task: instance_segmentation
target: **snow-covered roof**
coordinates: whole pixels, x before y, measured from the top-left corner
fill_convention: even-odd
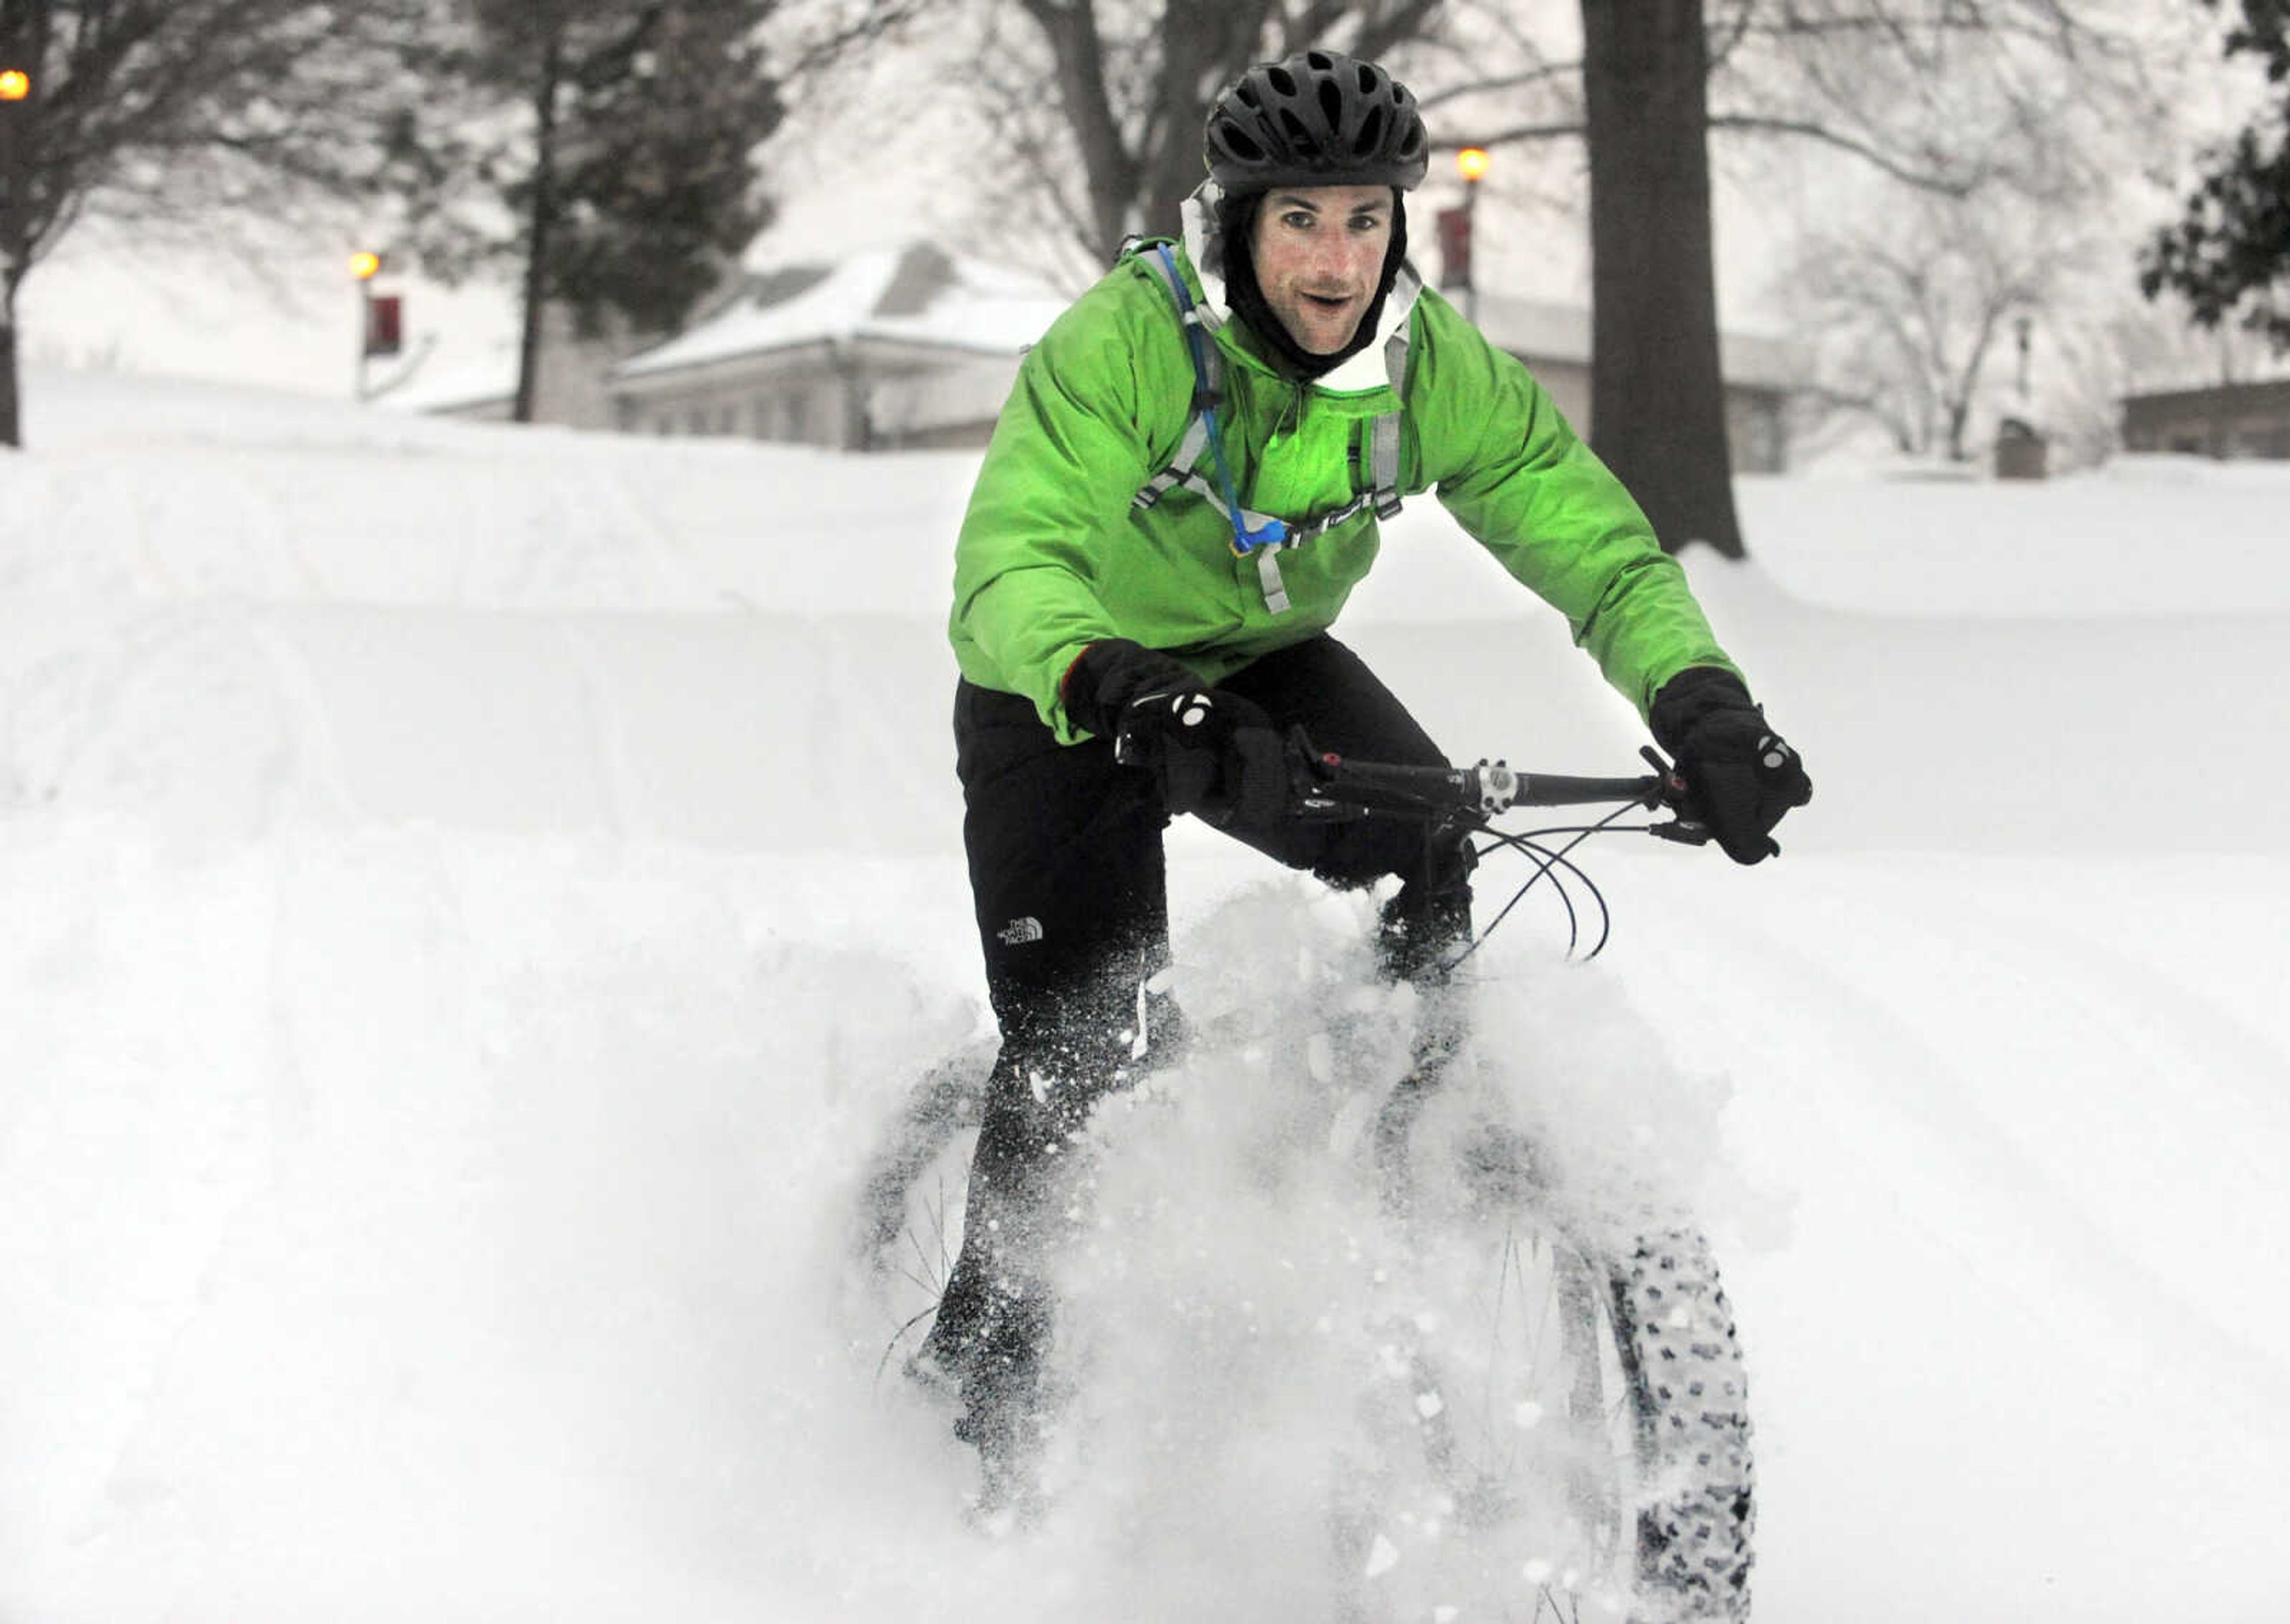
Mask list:
[[[1481,292],[1471,312],[1476,325],[1499,348],[1526,360],[1528,364],[1562,362],[1589,366],[1591,360],[1592,315],[1588,306]],[[1730,385],[1785,389],[1800,385],[1806,370],[1794,347],[1783,339],[1722,332],[1719,339],[1724,375]],[[1459,303],[1465,302],[1461,294],[1450,294]]]
[[[869,251],[831,263],[788,266],[758,273],[709,316],[667,342],[629,358],[613,370],[615,379],[632,379],[796,347],[868,340],[967,352],[1014,356],[1040,336],[1070,300],[1027,273],[946,252],[928,244],[913,244]]]

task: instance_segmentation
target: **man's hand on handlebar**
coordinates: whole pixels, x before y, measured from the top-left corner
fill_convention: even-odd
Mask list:
[[[1652,706],[1651,724],[1657,740],[1673,756],[1686,788],[1681,818],[1706,825],[1725,852],[1737,862],[1750,865],[1781,852],[1770,832],[1788,812],[1810,801],[1813,788],[1798,753],[1773,730],[1738,678],[1717,668],[1696,668],[1682,673],[1664,687]]]
[[[1116,761],[1155,774],[1171,813],[1193,813],[1219,827],[1271,828],[1286,811],[1289,773],[1285,745],[1261,708],[1238,695],[1207,686],[1179,660],[1125,640],[1109,639],[1089,646],[1069,671],[1063,688],[1068,714],[1085,730],[1114,740]]]

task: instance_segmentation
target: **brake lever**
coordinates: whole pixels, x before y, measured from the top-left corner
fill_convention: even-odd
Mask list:
[[[1653,746],[1643,746],[1638,753],[1653,770],[1659,781],[1645,803],[1649,810],[1667,810],[1675,814],[1671,821],[1647,825],[1647,832],[1657,838],[1676,844],[1701,846],[1712,841],[1714,833],[1691,804],[1691,796],[1683,774]]]

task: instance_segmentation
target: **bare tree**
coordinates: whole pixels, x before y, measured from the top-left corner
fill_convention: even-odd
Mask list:
[[[923,20],[980,42],[965,69],[1001,149],[995,156],[1038,194],[1043,211],[1089,263],[1105,264],[1130,233],[1173,234],[1179,204],[1205,178],[1201,132],[1214,96],[1251,64],[1317,44],[1376,59],[1430,36],[1451,0],[807,0],[793,8],[808,25],[789,52],[792,81],[851,53],[875,50]]]
[[[1198,129],[1209,99],[1248,61],[1313,44],[1401,60],[1435,127],[1494,147],[1584,140],[1589,148],[1594,318],[1593,441],[1644,500],[1667,546],[1697,538],[1739,555],[1718,361],[1709,166],[1711,139],[1786,139],[1846,154],[1899,181],[1953,196],[1991,186],[2054,197],[2091,182],[2103,159],[2071,132],[2077,125],[2133,121],[2156,112],[2134,20],[2140,0],[1578,0],[1581,39],[1568,38],[1561,6],[1526,11],[1495,0],[1382,0],[1355,5],[1256,0],[969,0],[1000,55],[982,59],[975,82],[996,103],[1007,155],[1098,263],[1130,229],[1165,231],[1200,174]],[[840,0],[845,39],[953,6],[949,0]]]
[[[399,94],[394,57],[381,46],[412,24],[411,0],[372,0],[356,9],[299,0],[0,0],[0,69],[22,74],[18,98],[0,101],[0,444],[22,444],[16,302],[25,278],[83,217],[103,216],[151,232],[212,236],[218,220],[277,220],[370,188],[390,165],[387,104]]]
[[[1205,178],[1201,132],[1214,96],[1251,64],[1319,44],[1373,60],[1425,35],[1443,9],[1442,0],[1371,0],[1346,5],[1329,0],[1157,0],[1157,4],[1125,5],[1115,0],[1007,0],[1037,50],[1015,60],[1045,70],[1049,96],[1034,73],[1030,98],[1013,97],[1013,74],[984,62],[980,83],[1002,88],[1001,126],[1018,134],[1023,161],[1084,250],[1102,264],[1130,233],[1173,234],[1179,204]],[[1051,161],[1043,127],[1021,111],[1026,102],[1053,107],[1065,149]],[[1006,28],[994,37],[1007,44],[1013,37]]]
[[[1782,138],[1838,152],[1904,186],[1950,197],[1983,190],[2056,201],[2084,196],[2104,180],[2111,148],[2084,138],[2092,128],[2138,124],[2161,116],[2141,38],[2111,0],[1583,0],[1582,133],[1589,145],[1594,339],[1592,437],[1598,450],[1638,494],[1669,547],[1701,538],[1732,556],[1744,550],[1734,508],[1718,368],[1707,156],[1711,139]],[[1497,82],[1523,102],[1488,138],[1498,142],[1570,137],[1568,72],[1548,56]],[[1454,88],[1464,107],[1485,108],[1483,92],[1467,79]]]
[[[1815,390],[1828,408],[1878,423],[1902,453],[1966,461],[1972,454],[1970,430],[1992,364],[2016,322],[2060,311],[2082,268],[2105,262],[2099,249],[2073,221],[2032,211],[2022,199],[1992,193],[1961,201],[1895,191],[1883,193],[1861,219],[1807,235],[1784,277],[1822,347]]]

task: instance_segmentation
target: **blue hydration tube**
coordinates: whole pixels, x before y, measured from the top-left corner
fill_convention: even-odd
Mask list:
[[[1161,245],[1154,249],[1168,268],[1170,283],[1176,291],[1184,318],[1183,324],[1196,374],[1195,406],[1201,413],[1226,511],[1233,530],[1233,551],[1243,558],[1265,547],[1279,548],[1288,538],[1285,521],[1264,516],[1253,528],[1245,519],[1229,466],[1217,413],[1220,397],[1209,384],[1209,368],[1204,347],[1207,341],[1193,300],[1168,247]]]

